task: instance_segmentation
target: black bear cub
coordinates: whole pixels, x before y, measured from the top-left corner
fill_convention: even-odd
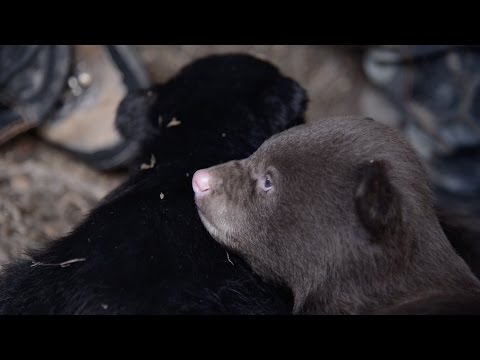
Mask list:
[[[118,129],[139,149],[138,161],[133,167],[130,179],[107,196],[71,234],[52,242],[44,249],[32,253],[32,261],[17,261],[8,266],[0,278],[0,313],[5,314],[286,314],[292,311],[292,294],[287,288],[275,286],[260,279],[243,260],[213,240],[201,224],[192,198],[191,179],[195,169],[248,156],[264,141],[275,133],[302,122],[307,100],[304,90],[294,81],[280,74],[276,68],[268,63],[245,55],[224,55],[201,59],[184,68],[176,77],[166,83],[147,90],[128,95],[119,106],[117,120]]]

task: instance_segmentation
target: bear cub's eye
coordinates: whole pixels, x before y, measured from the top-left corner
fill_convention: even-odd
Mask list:
[[[263,179],[263,189],[264,191],[268,191],[273,188],[273,183],[270,176],[268,175],[266,175]]]

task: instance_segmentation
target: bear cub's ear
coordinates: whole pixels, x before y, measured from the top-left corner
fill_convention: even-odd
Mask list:
[[[138,142],[141,142],[148,138],[156,135],[160,131],[159,126],[155,112],[157,103],[159,98],[158,86],[150,89],[134,91],[126,95],[124,99],[120,103],[117,109],[116,121],[116,127],[125,139]]]
[[[393,235],[399,230],[402,221],[401,216],[401,200],[399,192],[392,185],[388,176],[388,167],[385,161],[378,160],[371,160],[358,166],[357,171],[357,181],[354,196],[356,211],[361,222],[371,235],[371,240],[377,242]]]

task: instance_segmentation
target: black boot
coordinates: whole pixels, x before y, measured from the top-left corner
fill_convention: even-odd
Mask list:
[[[132,47],[123,45],[32,46],[1,46],[0,54],[0,144],[18,134],[32,128],[38,128],[39,135],[49,142],[67,151],[79,159],[100,170],[111,170],[127,165],[136,153],[137,145],[123,138],[117,130],[114,121],[118,104],[128,92],[151,86],[148,74]]]

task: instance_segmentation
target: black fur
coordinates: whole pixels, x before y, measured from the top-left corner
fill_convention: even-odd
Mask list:
[[[70,235],[53,242],[45,249],[32,254],[33,261],[19,261],[8,266],[0,280],[0,312],[4,314],[267,314],[290,313],[292,306],[292,295],[288,290],[265,283],[251,271],[244,261],[215,242],[201,224],[196,211],[191,188],[191,177],[195,169],[250,155],[263,141],[274,133],[301,122],[306,104],[305,92],[293,81],[280,75],[276,68],[265,62],[243,55],[207,57],[187,67],[175,78],[163,85],[127,96],[119,107],[117,125],[124,135],[139,143],[142,151],[128,181],[110,194]],[[140,163],[150,164],[154,154],[154,168],[140,170]],[[172,127],[173,118],[181,124]],[[74,258],[76,262],[59,265]]]

